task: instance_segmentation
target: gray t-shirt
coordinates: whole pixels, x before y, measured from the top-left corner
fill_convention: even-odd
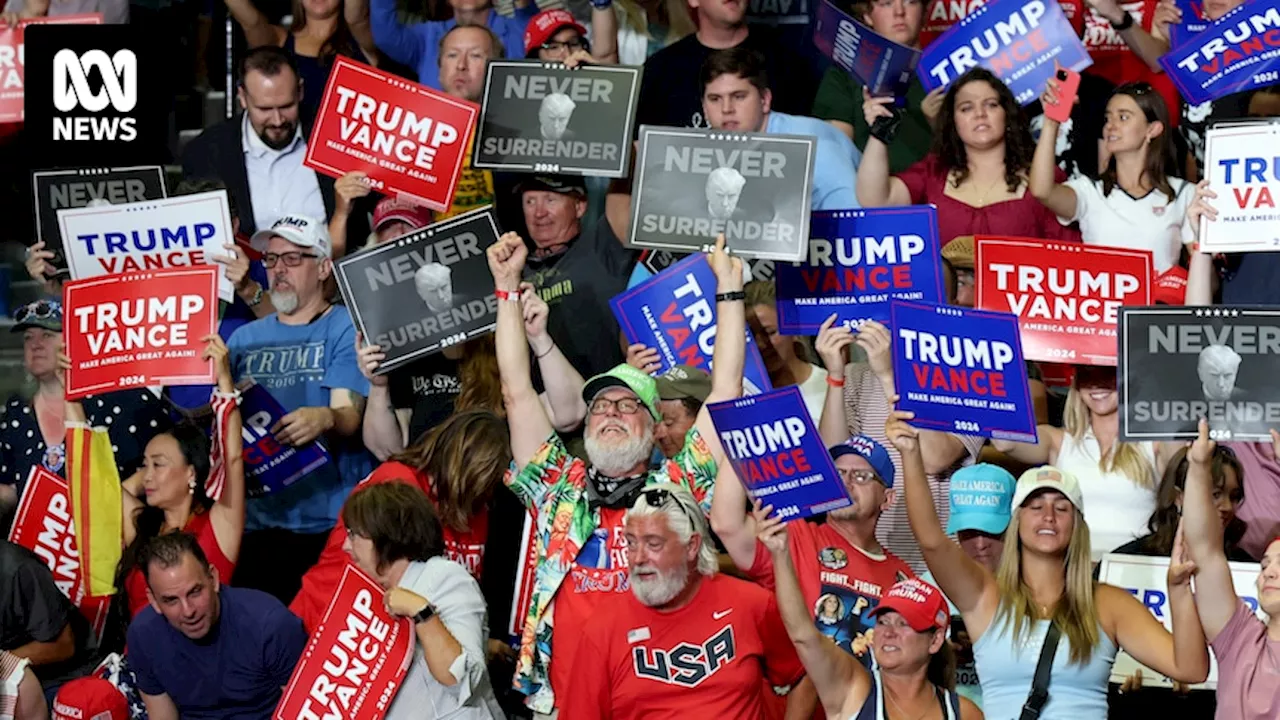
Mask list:
[[[486,645],[488,637],[486,605],[478,583],[461,565],[440,556],[425,562],[411,562],[400,581],[399,586],[427,598],[450,633],[463,649],[449,669],[457,683],[446,687],[432,676],[420,646],[416,646],[410,668],[387,713],[386,720],[416,720],[421,717],[439,720],[502,720],[505,716],[495,697],[486,668]]]

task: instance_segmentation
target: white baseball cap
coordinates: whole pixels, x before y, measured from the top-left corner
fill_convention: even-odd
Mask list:
[[[260,252],[266,252],[270,237],[279,236],[300,247],[317,249],[324,257],[331,257],[331,241],[326,223],[309,216],[292,214],[283,216],[274,223],[270,229],[259,230],[252,235],[250,243],[253,248]]]
[[[1047,465],[1026,470],[1018,479],[1011,504],[1012,508],[1019,508],[1035,492],[1042,489],[1051,489],[1061,493],[1068,499],[1082,512],[1084,511],[1082,492],[1075,475],[1052,466]]]

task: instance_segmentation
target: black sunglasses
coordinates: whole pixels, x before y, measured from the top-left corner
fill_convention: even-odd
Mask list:
[[[698,529],[697,519],[693,517],[689,510],[670,490],[657,487],[646,489],[642,491],[641,496],[649,507],[654,508],[661,508],[669,501],[675,504],[679,509],[691,522],[694,529]]]
[[[46,300],[30,303],[18,309],[14,317],[16,323],[23,323],[32,320],[40,320],[50,318],[61,313],[61,309],[60,304]]]

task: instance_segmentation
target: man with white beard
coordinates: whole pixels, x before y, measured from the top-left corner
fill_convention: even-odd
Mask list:
[[[623,538],[623,517],[647,484],[676,484],[688,488],[704,513],[709,512],[718,464],[724,454],[705,407],[688,433],[684,449],[657,467],[651,467],[654,425],[659,419],[655,379],[625,363],[587,381],[582,396],[589,409],[584,435],[589,463],[570,455],[561,439],[553,430],[532,383],[519,287],[528,249],[518,234],[507,233],[487,251],[499,303],[495,341],[511,436],[513,470],[504,481],[531,511],[538,537],[535,576],[522,633],[515,686],[529,697],[527,703],[538,717],[553,715],[557,702],[552,690],[570,688],[573,641],[555,642],[556,624],[574,634],[594,612],[601,595],[624,593],[629,589],[627,546]],[[709,260],[717,278],[717,327],[710,403],[740,397],[745,347],[745,328],[741,260],[727,256],[722,236]]]
[[[629,720],[642,717],[658,720],[690,717],[692,713],[711,718],[765,718],[765,685],[790,686],[804,673],[771,593],[755,583],[717,574],[718,560],[705,521],[691,493],[681,487],[648,486],[625,515],[625,535],[632,593],[611,596],[596,605],[594,613],[577,634],[572,691],[561,698],[560,720]]]

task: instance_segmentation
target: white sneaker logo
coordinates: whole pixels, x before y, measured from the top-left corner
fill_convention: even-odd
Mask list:
[[[717,621],[721,619],[734,611],[731,608],[726,610],[719,611],[717,612],[713,612],[713,620]]]

